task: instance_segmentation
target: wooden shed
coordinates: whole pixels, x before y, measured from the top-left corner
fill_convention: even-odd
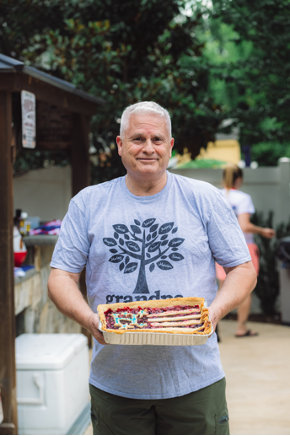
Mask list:
[[[88,94],[78,89],[72,84],[52,76],[12,58],[0,54],[0,196],[1,200],[0,215],[0,317],[1,321],[0,338],[0,385],[4,419],[0,426],[0,434],[17,434],[16,372],[15,353],[14,279],[13,238],[13,217],[14,213],[13,192],[13,149],[15,142],[23,140],[21,97],[24,91],[35,98],[35,150],[68,150],[72,172],[72,193],[75,194],[90,183],[89,146],[90,120],[92,116],[100,109],[103,101]]]

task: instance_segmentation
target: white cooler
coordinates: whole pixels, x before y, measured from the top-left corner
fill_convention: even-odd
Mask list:
[[[82,434],[90,422],[90,404],[88,384],[89,370],[89,355],[87,339],[83,334],[22,334],[16,338],[17,399],[18,411],[18,434]]]

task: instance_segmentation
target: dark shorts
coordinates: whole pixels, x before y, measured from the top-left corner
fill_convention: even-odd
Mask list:
[[[219,381],[205,388],[187,395],[170,399],[152,400],[142,400],[130,399],[110,394],[90,385],[91,403],[91,416],[94,434],[99,435],[106,435],[110,434],[121,435],[164,434],[183,435],[206,434],[229,435],[229,426],[228,413],[225,395],[225,378]]]

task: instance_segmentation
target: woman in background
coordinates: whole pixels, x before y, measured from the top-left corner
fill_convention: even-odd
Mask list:
[[[222,191],[223,194],[232,207],[235,213],[246,240],[254,267],[258,276],[259,270],[259,250],[254,241],[254,234],[258,234],[269,239],[275,236],[275,231],[271,228],[266,228],[254,225],[250,220],[251,216],[255,211],[254,205],[250,195],[241,191],[240,189],[243,182],[243,170],[236,165],[230,164],[225,167],[223,174],[223,181],[224,187]],[[235,337],[255,336],[258,334],[247,328],[247,323],[250,312],[251,304],[251,295],[249,295],[237,309],[237,327]],[[220,265],[216,264],[217,277],[220,288],[226,276],[225,270]]]

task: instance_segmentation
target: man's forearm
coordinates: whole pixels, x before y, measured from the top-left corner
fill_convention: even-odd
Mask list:
[[[233,268],[229,268],[226,278],[222,286],[209,308],[210,318],[215,328],[218,321],[224,317],[228,313],[234,309],[252,292],[256,285],[257,279],[255,270],[251,262],[248,262]]]
[[[49,296],[54,303],[61,312],[73,319],[89,331],[101,344],[105,344],[103,335],[99,330],[99,318],[97,314],[93,312],[85,300],[78,286],[79,274],[68,273],[64,271],[56,269],[52,269],[48,281],[48,290]]]
[[[66,273],[56,269],[53,269],[50,274],[48,282],[48,293],[50,298],[61,312],[73,319],[85,328],[88,328],[88,320],[94,314],[85,300],[78,286],[78,281],[79,275]]]

